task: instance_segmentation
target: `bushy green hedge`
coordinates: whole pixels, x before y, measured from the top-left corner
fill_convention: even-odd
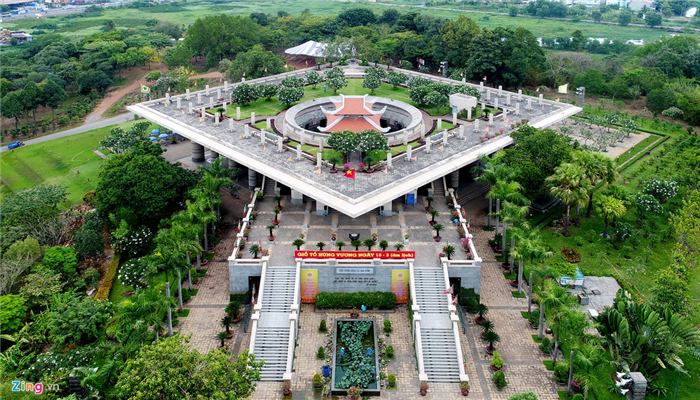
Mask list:
[[[345,309],[360,308],[363,304],[369,309],[391,309],[395,306],[396,300],[396,296],[390,292],[376,292],[370,293],[359,292],[355,293],[319,293],[316,297],[316,306],[321,309]]]

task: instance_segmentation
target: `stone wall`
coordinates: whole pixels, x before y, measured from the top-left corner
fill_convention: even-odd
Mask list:
[[[261,276],[262,268],[262,264],[240,265],[233,265],[229,261],[229,289],[230,293],[246,293],[249,289],[249,276]]]
[[[466,288],[474,288],[476,293],[480,293],[481,271],[481,266],[452,266],[448,267],[449,278],[461,278],[461,287]]]

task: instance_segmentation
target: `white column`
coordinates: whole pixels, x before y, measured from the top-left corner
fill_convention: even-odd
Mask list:
[[[320,168],[322,164],[322,153],[318,152],[320,153],[317,153],[317,160],[316,164],[317,168]]]
[[[406,154],[406,161],[411,162],[412,160],[412,145],[408,145],[407,147]]]
[[[430,153],[431,151],[431,142],[432,142],[431,138],[427,138],[426,143],[426,153]]]
[[[477,118],[474,122],[474,132],[479,132],[479,124],[480,120],[478,119]]]
[[[205,85],[205,93],[208,97],[210,93],[210,87],[209,85]]]
[[[498,88],[498,95],[499,97],[502,96],[502,85],[499,85]]]
[[[218,99],[222,98],[221,93],[221,88],[217,88],[217,99]]]
[[[303,156],[302,155],[302,145],[297,145],[296,152],[296,159],[298,160],[302,160]]]
[[[384,216],[392,216],[392,201],[391,201],[382,205],[382,213],[380,213]]]
[[[522,101],[522,89],[519,89],[518,92],[518,98],[519,96],[518,100],[521,101]]]
[[[176,100],[176,103],[177,109],[181,109],[182,108],[181,105],[181,99],[179,96]]]
[[[442,128],[442,119],[440,118],[438,118],[437,123],[437,130],[441,130]]]
[[[392,156],[391,152],[387,152],[387,168],[390,169],[392,168]]]
[[[283,145],[284,138],[282,137],[278,137],[277,144],[277,149],[279,153],[280,153],[284,152]]]
[[[241,119],[241,111],[240,107],[236,107],[236,119],[239,120]]]
[[[186,89],[186,97],[185,97],[188,101],[190,98],[190,89]]]
[[[267,118],[266,121],[266,129],[269,130],[271,129],[271,118]]]
[[[232,119],[227,120],[229,121],[229,129],[230,131],[234,131],[234,120]]]
[[[459,139],[463,139],[465,134],[465,127],[464,125],[460,125],[459,130]]]
[[[215,125],[219,125],[220,120],[220,116],[218,115],[220,115],[217,111],[215,114]]]
[[[291,200],[292,204],[299,205],[303,204],[303,194],[300,192],[292,188],[291,193]]]
[[[188,102],[188,113],[191,114],[193,113],[193,106],[192,102]]]
[[[250,119],[251,123],[250,121],[251,126],[254,126],[256,122],[256,117],[255,112],[251,112],[251,117]]]
[[[326,212],[327,214],[326,210],[325,205],[317,200],[315,203],[316,203],[316,214],[319,215],[327,215]]]
[[[202,94],[203,93],[199,92],[197,94],[197,105],[202,104]]]
[[[262,130],[259,132],[260,136],[260,141],[261,145],[265,146],[265,132],[266,131]]]
[[[248,138],[250,135],[250,129],[249,125],[245,124],[244,127],[244,138]]]
[[[493,114],[490,114],[489,117],[489,123],[488,121],[489,126],[493,126],[494,125],[493,120]]]

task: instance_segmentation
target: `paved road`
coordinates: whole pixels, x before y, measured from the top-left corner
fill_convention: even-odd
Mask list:
[[[86,124],[81,126],[56,133],[24,141],[26,145],[36,144],[52,140],[70,136],[91,130],[125,122],[133,119],[133,114],[129,113],[92,123]],[[10,150],[4,145],[0,150],[0,153]]]

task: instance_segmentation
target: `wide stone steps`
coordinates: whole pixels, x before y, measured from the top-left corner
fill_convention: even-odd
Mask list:
[[[253,353],[255,354],[257,360],[264,360],[265,362],[260,372],[261,380],[282,380],[286,369],[288,349],[289,327],[285,328],[257,328],[256,339]]]
[[[444,197],[445,195],[445,191],[443,182],[442,178],[435,180],[432,185],[433,189],[433,197]]]
[[[430,381],[443,382],[459,382],[459,367],[457,363],[456,350],[453,331],[452,329],[442,329],[438,328],[428,329],[421,326],[421,336],[425,371]]]
[[[262,302],[262,312],[281,312],[286,313],[290,312],[290,307],[294,301],[295,295],[294,290],[296,269],[291,267],[268,267],[266,272]]]
[[[275,191],[276,181],[266,176],[265,181],[265,185],[263,189],[264,196],[265,195],[275,196]]]
[[[414,271],[414,278],[416,289],[416,301],[419,305],[421,314],[431,313],[444,314],[448,314],[448,305],[444,291],[446,290],[444,276],[442,269],[436,268],[416,268]]]
[[[465,205],[471,201],[484,196],[489,190],[489,186],[478,182],[472,182],[467,187],[461,188],[458,192],[458,204]]]

